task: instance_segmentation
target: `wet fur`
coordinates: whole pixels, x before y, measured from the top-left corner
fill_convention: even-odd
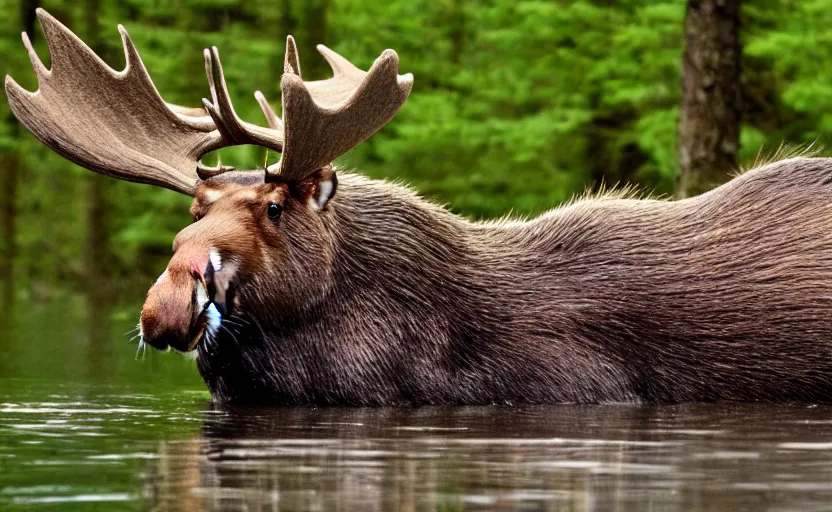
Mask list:
[[[201,344],[197,366],[216,400],[224,402],[341,405],[382,405],[595,402],[666,402],[732,400],[832,402],[832,159],[795,158],[752,169],[710,193],[680,202],[609,196],[582,199],[528,221],[471,222],[421,199],[404,187],[341,172],[339,191],[325,211],[285,216],[285,259],[270,263],[240,289],[240,316],[222,330],[211,351]],[[268,305],[279,296],[281,307]]]

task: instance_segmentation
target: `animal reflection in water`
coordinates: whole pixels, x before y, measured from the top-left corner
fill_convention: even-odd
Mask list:
[[[143,492],[150,508],[194,510],[428,510],[495,505],[510,511],[569,506],[575,510],[644,510],[654,506],[663,510],[738,509],[749,502],[811,510],[829,502],[832,459],[828,451],[810,448],[827,443],[831,433],[828,408],[749,405],[666,406],[662,407],[627,407],[615,406],[403,408],[359,409],[231,409],[207,415],[201,436],[189,441],[160,443],[158,460],[149,460]],[[789,441],[798,440],[810,449],[802,450]]]
[[[113,71],[64,26],[40,9],[39,16],[54,67],[47,71],[24,36],[40,86],[31,94],[7,77],[6,90],[13,113],[42,143],[80,165],[115,178],[161,186],[192,196],[195,222],[176,235],[171,263],[149,291],[141,316],[143,344],[191,353],[216,402],[269,404],[380,405],[731,401],[832,402],[832,159],[793,158],[759,167],[704,195],[680,201],[640,200],[619,193],[581,199],[530,220],[469,221],[425,200],[403,186],[337,170],[332,161],[373,134],[392,118],[410,93],[414,77],[398,74],[398,55],[386,49],[366,73],[324,46],[319,49],[334,71],[332,80],[303,82],[294,41],[289,37],[281,83],[283,120],[278,118],[262,94],[255,94],[269,127],[244,122],[233,110],[216,47],[203,53],[212,97],[199,108],[172,106],[161,99],[124,27],[120,28],[127,64],[124,72]],[[207,167],[199,159],[211,150],[248,143],[282,153],[280,161],[261,170],[236,171],[227,166]]]

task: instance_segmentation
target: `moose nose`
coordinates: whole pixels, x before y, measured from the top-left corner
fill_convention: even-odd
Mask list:
[[[205,319],[200,317],[209,301],[207,287],[203,274],[207,268],[208,258],[179,258],[175,255],[165,271],[150,289],[141,313],[141,324],[144,341],[153,347],[162,350],[171,348],[184,352],[194,349],[204,327]]]
[[[206,331],[218,331],[223,317],[231,314],[234,301],[234,293],[231,281],[236,272],[236,265],[231,261],[223,261],[218,252],[212,249],[203,257],[194,257],[198,252],[192,251],[190,257],[183,251],[177,251],[167,269],[151,288],[142,311],[141,322],[145,342],[157,349],[165,350],[171,348],[181,352],[193,351]]]

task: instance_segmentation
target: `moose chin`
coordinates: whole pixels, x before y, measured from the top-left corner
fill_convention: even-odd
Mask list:
[[[150,290],[140,318],[144,342],[156,348],[192,353],[214,399],[226,403],[373,405],[731,401],[832,402],[832,159],[793,158],[755,168],[705,195],[679,201],[640,199],[616,192],[579,199],[531,220],[469,221],[423,199],[406,187],[335,169],[331,161],[365,140],[392,118],[411,92],[412,75],[399,75],[397,53],[385,50],[366,73],[325,47],[318,48],[333,69],[333,79],[304,83],[293,39],[289,36],[281,86],[283,119],[277,117],[262,94],[255,93],[269,127],[241,121],[231,104],[216,47],[204,52],[211,97],[200,109],[170,105],[160,97],[125,30],[120,27],[127,64],[122,72],[113,71],[67,28],[43,11],[38,13],[51,54],[52,69],[46,69],[23,34],[39,83],[38,92],[25,91],[7,76],[6,91],[14,115],[45,145],[81,166],[116,178],[164,187],[192,196],[194,222],[175,237],[171,262]],[[248,143],[282,153],[280,162],[260,170],[238,171],[221,164],[210,168],[199,160],[208,151]]]

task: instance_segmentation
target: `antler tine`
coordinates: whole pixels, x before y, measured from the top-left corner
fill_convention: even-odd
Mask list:
[[[317,47],[333,69],[333,78],[321,81],[303,82],[298,73],[288,72],[297,69],[297,54],[292,37],[287,40],[287,51],[281,87],[283,98],[284,145],[281,159],[277,164],[267,167],[267,179],[300,180],[326,165],[362,142],[378,130],[392,118],[402,105],[412,89],[413,78],[411,74],[398,75],[398,56],[394,51],[386,49],[367,72],[362,71],[340,55],[321,45]]]
[[[24,46],[27,52],[36,75],[40,81],[40,77],[48,75],[49,71],[45,67],[35,51],[28,34],[24,31],[21,35]]]
[[[261,91],[255,91],[255,98],[260,106],[263,113],[266,118],[270,128],[283,132],[284,128],[282,121],[274,112],[265,97]]]
[[[295,41],[292,35],[287,36],[285,57],[284,62],[284,73],[298,75],[296,76],[301,76],[301,70],[299,62],[299,58]]]
[[[114,71],[74,34],[41,8],[37,13],[51,57],[52,66],[48,71],[38,58],[28,38],[24,36],[23,41],[38,79],[38,90],[34,92],[25,91],[10,77],[6,78],[5,88],[11,109],[20,122],[48,147],[70,160],[91,170],[125,180],[152,184],[192,195],[197,185],[196,163],[201,155],[226,145],[212,120],[199,109],[186,109],[165,103],[152,82],[136,49],[123,27],[119,26],[126,63],[123,71]]]
[[[232,104],[225,79],[217,48],[213,47],[204,51],[206,71],[210,86],[212,101],[203,98],[203,104],[205,109],[211,117],[228,145],[252,144],[262,146],[280,152],[283,148],[283,130],[272,128],[266,128],[245,122],[237,116]],[[258,100],[262,109],[265,103]],[[268,120],[269,116],[264,110]]]
[[[184,116],[193,117],[208,117],[208,114],[203,108],[185,107],[169,103],[166,103],[169,109],[176,113]]]
[[[366,73],[358,68],[345,58],[322,44],[318,44],[316,48],[318,51],[325,59],[333,71],[335,77],[349,76],[358,79],[362,78]]]
[[[235,170],[235,168],[231,166],[226,166],[222,165],[221,159],[218,159],[217,165],[212,167],[206,166],[201,159],[197,162],[196,173],[201,180],[207,180],[220,174]]]
[[[161,97],[153,84],[137,50],[125,27],[120,24],[117,27],[122,39],[127,67],[124,72],[126,74],[130,67],[130,63],[138,63],[140,70],[144,75],[146,80],[152,86],[158,97],[161,101]],[[165,106],[174,113],[191,119],[187,119],[188,123],[198,126],[205,130],[213,130],[215,127],[211,122],[206,111],[202,108],[185,107],[165,102]],[[102,65],[105,65],[102,60]]]

